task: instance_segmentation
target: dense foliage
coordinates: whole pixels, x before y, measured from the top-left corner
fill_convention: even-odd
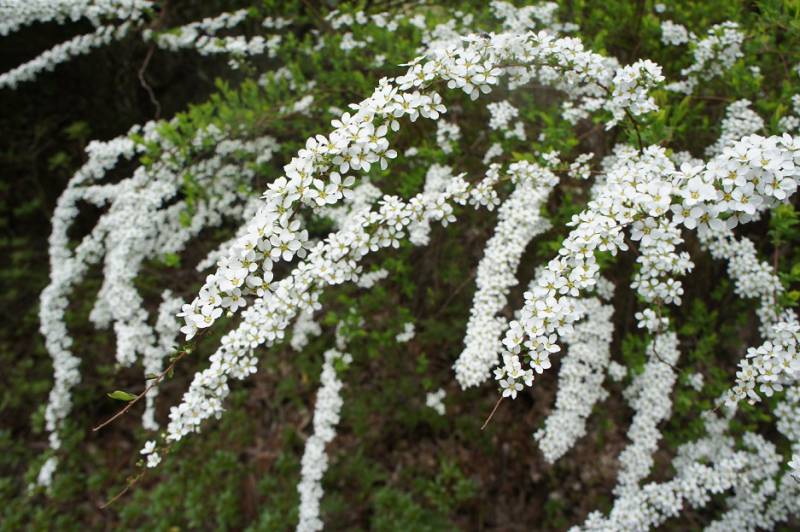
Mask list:
[[[331,529],[434,530],[458,529],[717,530],[796,528],[800,502],[800,321],[800,232],[796,193],[800,170],[800,8],[782,0],[678,2],[367,2],[126,0],[14,0],[0,4],[4,266],[2,359],[5,381],[0,408],[0,527],[7,530],[92,528],[306,530]]]

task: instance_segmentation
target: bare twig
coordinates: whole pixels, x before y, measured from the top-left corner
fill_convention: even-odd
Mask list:
[[[125,488],[118,493],[112,498],[98,507],[101,509],[105,509],[108,507],[130,490],[133,486],[137,484],[140,479],[146,474],[144,470],[137,475],[129,480],[129,481]]]
[[[152,102],[156,109],[154,118],[159,120],[161,113],[161,106],[154,93],[151,87],[147,82],[144,75],[155,50],[155,43],[150,45],[144,61],[138,71],[138,78],[142,87],[145,89],[149,96],[150,101]]]
[[[502,395],[497,401],[494,406],[494,407],[482,426],[480,431],[483,431],[486,427],[490,421],[500,405],[504,398]]]
[[[145,396],[147,392],[159,384],[163,380],[165,376],[171,373],[178,361],[179,361],[191,352],[188,350],[182,350],[178,355],[173,358],[169,366],[150,383],[141,393],[131,400],[120,410],[114,415],[102,423],[93,428],[93,432],[97,431],[109,424],[124,414],[135,404]]]

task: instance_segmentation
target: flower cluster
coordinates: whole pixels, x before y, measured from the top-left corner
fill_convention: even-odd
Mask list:
[[[320,325],[314,319],[313,312],[307,310],[299,314],[293,326],[290,343],[291,348],[297,352],[301,352],[308,344],[311,337],[319,336],[322,331]]]
[[[319,505],[323,492],[321,481],[328,466],[328,457],[324,448],[335,436],[335,430],[338,423],[343,402],[341,395],[342,382],[337,375],[335,365],[338,360],[347,365],[353,360],[349,353],[341,353],[333,348],[324,353],[324,362],[320,379],[321,383],[315,403],[313,421],[314,433],[307,439],[301,463],[301,479],[297,488],[300,498],[298,531],[316,531],[324,528],[319,516]]]
[[[108,25],[98,27],[94,32],[77,36],[48,50],[31,60],[7,72],[0,74],[0,88],[16,88],[20,83],[32,80],[43,71],[49,71],[54,69],[56,65],[63,63],[76,56],[87,54],[93,49],[106,45],[115,40],[121,39],[127,35],[131,28],[131,22],[125,22],[118,26]]]
[[[710,156],[721,154],[724,148],[732,145],[738,140],[746,136],[754,134],[760,131],[764,126],[764,122],[762,118],[750,108],[751,102],[748,100],[739,100],[726,107],[725,116],[721,125],[722,132],[719,139],[712,145],[707,148],[706,153]]]
[[[399,343],[406,343],[413,339],[415,335],[415,327],[413,322],[408,322],[403,325],[403,331],[396,335],[395,340]]]
[[[509,290],[518,282],[515,275],[524,251],[533,238],[549,229],[550,223],[539,214],[541,206],[559,180],[548,168],[522,161],[509,166],[508,176],[519,184],[498,209],[498,220],[493,237],[488,241],[483,258],[478,266],[476,280],[477,289],[473,301],[464,341],[465,347],[454,365],[456,378],[463,389],[478,385],[490,378],[492,367],[496,365],[502,348],[500,338],[508,326],[507,320],[497,315],[506,306]],[[499,165],[491,165],[489,173],[499,173]]]
[[[664,20],[661,25],[661,29],[662,35],[661,40],[663,44],[676,46],[684,44],[697,38],[687,30],[683,25],[675,23],[669,20]]]
[[[723,75],[743,54],[741,47],[745,37],[735,22],[724,22],[709,29],[705,38],[697,42],[693,50],[694,62],[680,72],[685,79],[667,85],[667,89],[687,94],[691,94],[697,86],[701,79],[706,80]]]
[[[474,34],[469,13],[429,29],[424,14],[330,13],[324,20],[339,33],[330,43],[351,58],[375,42],[360,26],[373,25],[391,32],[406,24],[421,31],[419,54],[398,77],[381,79],[370,96],[344,110],[330,106],[332,131],[307,138],[260,197],[250,184],[281,145],[268,134],[248,135],[234,125],[197,127],[187,145],[178,146],[163,124],[150,123],[124,137],[88,146],[88,161],[72,179],[56,208],[50,241],[51,281],[41,298],[41,329],[54,362],[55,381],[45,415],[52,448],[60,448],[59,430],[71,407],[71,390],[81,379],[65,320],[70,293],[95,265],[102,265],[104,279],[90,317],[96,326],[114,328],[118,363],[129,366],[140,359],[146,374],[158,374],[181,333],[187,341],[225,316],[240,315],[170,415],[164,438],[169,444],[201,430],[204,420],[222,415],[232,382],[257,372],[258,350],[286,340],[298,352],[324,331],[316,320],[325,288],[349,283],[368,290],[390,274],[363,264],[368,257],[406,241],[418,246],[429,244],[433,223],[449,225],[464,206],[497,210],[497,221],[475,273],[476,285],[462,352],[452,367],[461,388],[477,386],[494,376],[503,397],[516,398],[553,364],[550,358],[565,346],[554,409],[534,436],[547,462],[558,460],[584,435],[591,410],[607,396],[603,379],[626,380],[629,368],[611,360],[613,284],[600,274],[604,257],[636,252],[630,287],[641,304],[633,318],[649,339],[643,371],[633,376],[624,394],[634,412],[610,513],[591,513],[583,526],[591,530],[642,530],[659,525],[688,506],[708,505],[712,494],[726,494],[726,509],[711,530],[773,526],[798,510],[799,489],[785,474],[777,485],[783,460],[773,443],[749,431],[740,442],[728,434],[737,403],[744,399],[755,402],[778,391],[777,428],[790,442],[795,470],[800,459],[799,323],[795,314],[777,305],[783,288],[773,266],[759,259],[755,244],[732,231],[793,196],[800,180],[800,138],[790,135],[761,137],[767,126],[744,99],[728,106],[719,139],[705,150],[706,161],[661,145],[616,145],[595,165],[592,152],[573,155],[554,150],[544,133],[537,137],[542,153],[524,153],[527,114],[506,92],[535,83],[559,91],[564,120],[573,124],[590,116],[610,128],[658,110],[652,92],[665,81],[661,67],[646,58],[628,65],[585,49],[578,39],[560,36],[574,27],[556,21],[554,2],[518,8],[497,0],[490,5],[503,31]],[[718,402],[727,404],[724,414],[704,413],[705,436],[681,446],[673,462],[674,479],[647,483],[661,435],[658,426],[669,418],[680,352],[667,307],[682,304],[682,278],[695,266],[683,244],[691,231],[714,260],[725,260],[736,295],[754,299],[764,341],[740,362],[735,384]],[[151,4],[144,1],[36,2],[0,24],[0,35],[35,21],[87,18],[97,28],[0,77],[0,86],[12,86],[43,69],[139,27]],[[348,331],[365,323],[353,314],[336,325],[336,349],[326,351],[314,413],[314,432],[305,444],[300,484],[299,530],[320,530],[321,481],[329,462],[324,447],[334,438],[342,403],[338,369],[349,364]],[[154,318],[134,282],[146,261],[179,254],[204,230],[226,222],[243,223],[235,235],[201,259],[196,269],[209,272],[193,300],[186,302],[166,289]],[[217,36],[247,20],[251,12],[243,9],[142,37],[170,50],[188,48],[243,57],[266,52],[274,58],[283,36]],[[664,44],[690,44],[694,60],[668,88],[691,95],[701,80],[723,75],[742,55],[743,34],[733,22],[716,25],[701,42],[684,27],[666,20],[661,27]],[[529,243],[552,227],[544,209],[563,176],[589,192],[589,201],[568,223],[569,232],[553,258],[537,268],[514,316],[507,306]],[[502,85],[503,100],[487,103],[489,138],[477,156],[488,166],[481,180],[469,181],[459,172],[462,137],[472,136],[454,121],[445,121],[445,88],[475,100]],[[426,159],[424,190],[407,199],[382,192],[374,175],[388,169],[400,151],[412,166]],[[313,84],[286,66],[261,76],[260,85],[285,84],[298,98],[277,106],[278,114],[309,114],[316,100]],[[397,142],[402,127],[421,118],[435,123],[438,164],[430,163],[424,150]],[[82,202],[104,209],[95,228],[74,247],[67,236]],[[125,179],[102,182],[112,167],[147,153],[148,158]],[[147,394],[143,427],[156,431],[155,386]],[[160,464],[159,444],[151,439],[141,451],[149,468]],[[444,388],[426,394],[425,405],[444,416]],[[292,20],[268,16],[259,27],[277,31],[292,25]],[[39,483],[48,486],[58,460],[51,456],[39,472]],[[402,344],[415,338],[415,325],[408,321],[394,338]],[[703,391],[702,374],[694,372],[684,383]],[[204,193],[190,200],[185,188],[187,179]],[[321,217],[334,227],[322,236],[314,229]],[[314,48],[326,46],[326,37],[314,31]],[[797,125],[786,116],[779,126],[790,133]]]
[[[486,106],[491,115],[491,117],[488,125],[492,130],[504,129],[508,128],[509,123],[514,119],[518,117],[519,111],[507,101],[500,101],[502,102],[491,103]]]
[[[86,18],[94,27],[100,27],[105,20],[116,19],[139,19],[143,13],[153,7],[153,3],[149,0],[12,0],[0,6],[0,36],[4,36],[16,31],[22,27],[35,23],[55,22],[61,24]]]
[[[191,432],[199,431],[203,420],[222,414],[224,398],[229,394],[229,378],[242,379],[255,371],[254,349],[262,345],[271,345],[283,339],[287,327],[298,312],[318,309],[321,288],[357,280],[360,268],[359,263],[369,254],[385,248],[398,246],[401,238],[407,237],[412,224],[438,221],[445,225],[455,220],[451,203],[479,206],[488,204],[494,194],[492,187],[498,183],[495,175],[490,175],[472,186],[460,176],[453,176],[445,190],[438,193],[420,193],[406,202],[395,196],[386,195],[378,203],[378,209],[356,212],[347,224],[314,246],[288,276],[274,283],[242,313],[242,320],[238,327],[223,337],[220,348],[211,357],[210,367],[196,374],[181,403],[170,410],[170,422],[167,428],[167,439],[175,442]]]
[[[444,389],[441,388],[434,392],[429,392],[426,396],[426,406],[433,409],[440,415],[445,415],[445,406],[443,401],[446,395],[446,393]]]
[[[751,404],[761,400],[758,391],[769,397],[773,395],[775,391],[782,391],[784,382],[794,383],[800,375],[800,354],[798,350],[798,343],[800,339],[800,323],[795,319],[788,322],[779,322],[772,327],[771,338],[760,346],[748,348],[746,358],[740,361],[736,375],[736,385],[730,390],[726,400],[730,405],[746,398]]]
[[[145,375],[158,373],[176,341],[180,327],[175,317],[183,302],[165,291],[155,326],[148,324],[149,315],[134,281],[144,261],[180,251],[204,228],[219,225],[225,220],[242,216],[248,189],[241,186],[253,177],[252,171],[232,162],[232,157],[263,157],[278,147],[270,136],[247,141],[226,139],[231,134],[214,126],[199,131],[193,141],[199,153],[214,145],[212,152],[191,162],[192,155],[179,150],[162,137],[154,122],[140,130],[145,142],[158,142],[164,150],[158,162],[150,166],[139,166],[130,178],[117,183],[102,184],[101,180],[120,159],[129,159],[143,151],[143,145],[132,141],[128,136],[89,146],[89,161],[72,179],[56,208],[50,241],[51,281],[42,294],[40,310],[41,330],[55,367],[55,381],[46,410],[46,419],[52,448],[60,448],[59,429],[71,408],[71,390],[80,380],[78,369],[79,359],[71,353],[72,341],[67,331],[65,317],[71,289],[83,279],[90,267],[103,260],[104,280],[90,318],[97,327],[113,327],[117,340],[116,358],[121,365],[130,366],[141,356]],[[78,214],[80,201],[107,208],[94,230],[73,250],[67,233]],[[169,203],[179,192],[185,171],[190,173],[208,194],[195,205],[191,223],[185,224],[186,199]],[[147,393],[144,427],[153,430],[158,427],[153,414],[157,387]],[[141,133],[138,127],[131,134]]]
[[[669,418],[671,407],[671,394],[678,376],[674,368],[680,355],[677,338],[674,333],[657,334],[647,348],[648,360],[643,371],[625,391],[626,398],[635,413],[627,434],[631,443],[622,452],[619,457],[620,468],[615,494],[620,495],[631,489],[648,475],[653,465],[653,454],[656,450],[661,435],[657,428],[660,423]]]
[[[237,11],[224,13],[163,32],[156,33],[148,29],[141,34],[145,41],[152,40],[161,48],[173,51],[184,49],[196,49],[201,55],[226,54],[240,57],[263,54],[266,48],[270,57],[274,57],[283,37],[275,34],[268,39],[258,35],[249,39],[243,36],[228,36],[220,37],[216,34],[223,30],[232,28],[246,20],[249,14],[248,10],[243,9]],[[272,19],[265,19],[264,22],[273,25]]]
[[[578,439],[586,434],[586,421],[595,405],[606,397],[607,393],[602,386],[605,370],[610,360],[610,345],[613,333],[613,324],[611,320],[614,308],[595,298],[577,300],[576,305],[585,319],[575,326],[573,332],[565,337],[564,341],[569,347],[562,360],[558,378],[558,389],[554,410],[547,418],[544,427],[533,434],[545,458],[549,463],[553,463],[566,453]]]

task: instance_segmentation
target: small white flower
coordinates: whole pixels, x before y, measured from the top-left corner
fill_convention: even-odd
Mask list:
[[[143,455],[148,455],[154,452],[156,448],[156,441],[150,440],[152,441],[147,441],[144,446],[141,450],[140,453]]]

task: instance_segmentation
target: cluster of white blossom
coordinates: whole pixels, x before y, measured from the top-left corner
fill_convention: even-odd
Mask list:
[[[8,87],[14,89],[20,83],[32,80],[43,71],[49,71],[59,64],[63,63],[76,56],[87,54],[93,49],[108,44],[114,40],[120,39],[127,35],[132,26],[132,22],[126,21],[119,25],[107,25],[98,27],[94,32],[77,36],[53,47],[31,60],[7,72],[0,74],[0,88]]]
[[[310,338],[320,335],[322,331],[319,323],[314,320],[313,311],[307,310],[299,314],[293,326],[290,344],[291,348],[296,352],[300,352],[308,345]]]
[[[726,109],[724,118],[721,125],[722,132],[719,139],[712,145],[707,148],[706,154],[710,156],[720,154],[725,147],[733,145],[737,140],[748,135],[754,134],[763,129],[764,125],[763,119],[751,109],[751,102],[748,100],[739,100],[729,105]]]
[[[800,131],[800,94],[794,94],[791,100],[793,114],[788,114],[780,118],[778,125],[781,131],[791,133]]]
[[[261,156],[277,148],[274,139],[267,137],[245,141],[231,139],[231,132],[212,126],[199,130],[193,141],[194,147],[204,155],[193,161],[192,155],[173,146],[160,134],[156,123],[148,123],[142,130],[144,142],[158,142],[164,152],[152,166],[138,166],[129,179],[106,184],[100,182],[121,158],[129,159],[141,152],[144,144],[134,143],[127,135],[105,143],[92,143],[88,149],[89,160],[73,178],[59,200],[53,219],[53,231],[50,238],[51,279],[41,298],[40,314],[41,330],[54,365],[55,381],[46,410],[46,420],[52,447],[58,450],[60,425],[71,409],[71,390],[80,380],[79,359],[71,353],[71,341],[64,319],[71,291],[84,278],[90,267],[102,261],[105,276],[89,319],[99,328],[113,327],[117,339],[116,358],[121,365],[130,366],[141,356],[146,375],[160,372],[163,359],[170,354],[180,327],[174,318],[180,307],[167,291],[154,327],[148,323],[149,314],[134,282],[144,261],[178,253],[204,228],[220,225],[226,218],[236,220],[244,214],[243,206],[249,191],[244,185],[252,178],[252,170],[241,166],[241,161],[231,157]],[[86,202],[106,209],[93,230],[73,251],[67,234],[77,215],[80,202]],[[193,214],[187,219],[184,214],[190,209],[186,199],[174,201],[188,172],[208,193],[192,206]],[[144,427],[158,429],[152,413],[157,391],[154,386],[147,394]]]
[[[738,239],[734,237],[733,232],[727,228],[720,228],[715,230],[711,229],[699,235],[701,243],[715,259],[728,261],[728,273],[734,282],[734,290],[737,295],[750,299],[759,299],[759,304],[756,308],[756,313],[759,319],[761,335],[770,338],[772,326],[780,319],[776,299],[783,291],[782,285],[771,264],[764,261],[759,260],[757,251],[752,241],[743,237]]]
[[[440,415],[445,415],[445,406],[443,401],[446,395],[445,389],[441,388],[436,391],[427,393],[426,398],[426,406],[433,409]]]
[[[276,34],[266,37],[259,35],[248,38],[242,35],[219,37],[217,32],[235,27],[251,15],[247,9],[224,13],[195,22],[158,32],[148,28],[143,29],[144,23],[152,14],[154,5],[151,0],[11,0],[10,4],[0,4],[0,37],[33,23],[54,21],[60,23],[87,18],[95,28],[93,32],[77,36],[53,47],[31,60],[7,72],[0,74],[0,87],[16,88],[19,83],[32,80],[41,72],[50,70],[74,57],[88,53],[93,49],[123,38],[135,30],[141,30],[141,38],[147,42],[152,41],[162,48],[173,51],[181,49],[196,49],[201,55],[226,54],[232,56],[230,64],[234,67],[238,66],[237,59],[267,52],[269,57],[275,56],[282,42],[282,35]],[[290,24],[289,20],[278,17],[266,17],[260,26],[270,29],[281,29]]]
[[[359,277],[358,281],[356,281],[356,285],[362,288],[370,288],[376,284],[381,280],[385,279],[389,276],[389,272],[384,269],[381,269],[370,272],[362,273]]]
[[[54,362],[55,382],[45,414],[52,447],[59,448],[59,429],[71,406],[71,389],[81,380],[64,319],[70,292],[93,265],[103,262],[104,281],[90,319],[97,325],[115,329],[118,361],[128,366],[141,357],[146,374],[159,373],[180,329],[187,340],[225,315],[242,314],[169,416],[166,440],[171,443],[201,429],[204,420],[222,415],[232,379],[243,379],[256,371],[258,349],[279,343],[291,329],[290,347],[301,351],[322,328],[314,319],[324,288],[350,282],[367,289],[389,275],[386,270],[364,271],[364,258],[408,240],[415,245],[428,244],[432,222],[455,222],[455,205],[498,208],[498,222],[477,270],[475,294],[461,354],[453,367],[461,388],[479,385],[494,374],[504,397],[514,398],[551,366],[550,356],[569,346],[561,365],[555,409],[534,436],[549,463],[564,455],[586,431],[586,421],[594,406],[608,394],[601,385],[607,373],[615,382],[624,379],[629,369],[611,360],[612,306],[591,295],[610,300],[615,286],[600,275],[599,251],[616,255],[636,247],[636,270],[630,284],[644,306],[634,318],[651,337],[644,371],[635,377],[624,394],[634,411],[610,514],[591,513],[583,526],[589,530],[645,530],[679,514],[685,506],[704,507],[714,494],[729,492],[725,511],[710,529],[769,527],[798,512],[800,489],[788,474],[775,483],[783,461],[772,442],[748,432],[740,443],[726,433],[737,402],[787,389],[775,412],[778,431],[791,442],[794,468],[800,467],[799,324],[795,315],[777,308],[781,284],[772,266],[760,260],[751,240],[735,237],[732,228],[754,220],[794,193],[800,180],[800,138],[755,136],[765,125],[743,99],[728,107],[719,140],[706,151],[708,162],[684,153],[670,155],[666,147],[617,145],[593,172],[588,152],[569,162],[568,176],[585,180],[597,173],[588,205],[568,223],[571,230],[555,257],[537,270],[513,321],[503,317],[525,248],[551,225],[541,211],[564,166],[557,151],[534,155],[539,162],[491,163],[482,179],[469,183],[449,165],[429,165],[423,191],[407,200],[384,193],[365,178],[374,166],[385,170],[398,155],[391,142],[403,119],[436,121],[436,140],[445,156],[461,141],[459,126],[441,119],[446,111],[440,88],[458,89],[474,100],[506,81],[510,91],[535,81],[562,92],[564,117],[572,122],[601,111],[606,128],[657,110],[651,91],[664,81],[660,66],[646,59],[627,65],[584,49],[579,39],[558,37],[575,27],[556,21],[554,2],[522,7],[496,1],[490,5],[505,31],[462,36],[474,21],[468,13],[428,30],[424,16],[332,12],[325,21],[342,36],[337,45],[345,51],[368,46],[358,27],[371,24],[391,32],[404,22],[422,30],[420,54],[400,77],[382,79],[369,98],[335,113],[331,132],[310,137],[259,199],[249,187],[254,171],[240,159],[267,162],[278,147],[274,138],[237,139],[238,131],[209,126],[198,131],[190,154],[177,148],[151,123],[140,129],[144,144],[126,137],[90,145],[88,163],[74,176],[56,209],[50,242],[51,282],[41,296],[41,327]],[[680,250],[686,231],[694,231],[712,258],[726,260],[736,294],[758,300],[757,314],[765,341],[742,361],[723,416],[703,413],[707,435],[678,449],[673,480],[645,484],[660,437],[658,426],[669,417],[680,352],[664,306],[681,304],[681,277],[694,266],[688,253]],[[307,441],[302,463],[298,530],[320,530],[321,480],[329,464],[324,446],[333,439],[342,403],[335,366],[352,358],[345,353],[348,326],[343,319],[336,328],[336,348],[326,352],[314,416],[314,433]],[[197,265],[199,270],[214,267],[193,301],[185,303],[166,290],[154,326],[134,283],[144,261],[181,252],[202,229],[222,224],[224,219],[247,223]],[[282,38],[215,37],[248,17],[242,10],[146,36],[165,48],[245,55],[275,50]],[[149,1],[107,1],[87,2],[31,2],[29,10],[0,23],[0,35],[34,21],[88,17],[104,36],[129,28],[144,15]],[[742,33],[734,23],[722,23],[693,47],[694,61],[669,88],[690,94],[701,80],[723,75],[741,55]],[[489,126],[509,140],[527,138],[518,110],[504,100],[488,104]],[[140,155],[147,144],[159,144],[163,153],[155,163],[139,166],[127,181],[100,183],[118,161]],[[73,249],[67,235],[83,201],[106,209],[94,230]],[[262,83],[285,79],[300,98],[282,111],[304,113],[314,101],[311,83],[296,82],[288,67],[262,77]],[[664,21],[661,40],[674,46],[695,39],[683,26]],[[335,230],[319,240],[309,236],[306,221],[318,216],[332,220]],[[205,191],[191,206],[180,192],[187,173]],[[144,427],[155,430],[155,387],[147,395]],[[426,395],[426,405],[443,415],[445,391],[441,389]],[[39,484],[48,486],[57,462],[52,456],[39,472]],[[141,450],[151,468],[161,461],[155,440]],[[415,335],[414,323],[405,323],[395,340],[408,343]],[[292,22],[279,17],[263,19],[262,27],[280,30]],[[484,163],[504,157],[503,147],[497,142],[486,151]],[[693,374],[687,384],[702,390],[702,374]],[[124,19],[120,26],[104,26],[106,18]],[[16,73],[17,82],[34,75]]]
[[[0,6],[0,36],[4,36],[16,31],[23,27],[37,22],[41,23],[54,22],[61,24],[70,21],[74,22],[86,18],[94,27],[100,27],[106,20],[121,19],[140,19],[144,12],[153,7],[153,2],[149,0],[5,0]]]
[[[613,119],[605,123],[608,130],[624,118],[626,113],[631,113],[636,116],[658,110],[654,100],[647,92],[653,87],[665,80],[660,66],[649,60],[640,60],[633,64],[619,69],[612,80],[611,99],[613,103],[609,108],[613,115]]]
[[[557,20],[558,5],[554,2],[543,2],[517,7],[507,1],[493,0],[490,5],[494,16],[499,19],[506,30],[523,32],[542,27],[557,33],[566,33],[572,31],[576,31],[578,27],[574,23],[566,22],[562,23]]]
[[[408,322],[403,325],[403,330],[396,335],[395,340],[399,343],[406,343],[413,339],[415,335],[415,326],[413,322]]]
[[[489,125],[490,129],[503,131],[505,138],[515,138],[522,141],[526,140],[526,135],[523,121],[516,121],[512,130],[508,127],[511,120],[518,117],[519,111],[507,101],[500,102],[488,104],[487,107],[491,115]]]
[[[155,32],[149,29],[143,31],[142,36],[145,41],[152,40],[161,48],[173,51],[184,49],[196,49],[201,55],[228,54],[239,57],[263,54],[266,49],[269,57],[274,57],[282,40],[281,36],[277,34],[266,39],[262,36],[258,35],[249,39],[244,36],[216,36],[220,31],[232,28],[247,19],[249,12],[245,9],[224,13],[162,32]],[[269,18],[271,24],[275,23]]]
[[[770,340],[765,341],[761,346],[748,348],[746,358],[739,362],[735,385],[729,392],[726,400],[730,405],[746,398],[751,404],[761,400],[758,391],[769,397],[773,395],[775,391],[781,391],[785,383],[795,383],[800,375],[800,352],[797,347],[800,340],[800,325],[794,315],[790,321],[782,321],[774,325],[769,336]]]
[[[298,531],[308,532],[320,530],[324,527],[320,517],[320,501],[323,495],[322,478],[328,467],[328,456],[325,451],[325,447],[335,436],[343,402],[341,395],[342,382],[337,375],[335,364],[338,360],[346,365],[351,363],[353,357],[348,353],[343,353],[331,348],[324,355],[324,362],[320,379],[321,383],[314,406],[313,424],[314,432],[306,441],[305,448],[301,463],[301,479],[297,488],[300,497]]]
[[[647,362],[642,373],[636,377],[625,391],[625,396],[635,413],[627,434],[630,443],[622,452],[619,457],[620,468],[614,493],[619,496],[627,491],[638,489],[638,483],[649,474],[653,464],[653,453],[657,450],[658,442],[661,437],[658,425],[669,418],[672,403],[671,396],[677,377],[675,369],[680,354],[676,333],[668,332],[663,334],[657,334],[647,348]]]
[[[622,364],[615,361],[611,361],[608,366],[608,374],[612,381],[616,382],[620,382],[627,376],[628,372],[628,368]]]
[[[696,36],[687,30],[683,25],[675,23],[669,20],[664,20],[661,25],[661,29],[662,35],[661,40],[663,44],[675,46],[685,44],[691,40],[695,40]]]
[[[696,372],[691,374],[687,378],[687,384],[693,389],[698,392],[702,391],[704,384],[704,377],[702,373]]]
[[[586,434],[586,421],[595,405],[607,397],[607,392],[602,386],[606,368],[610,360],[610,345],[613,333],[613,307],[595,298],[589,298],[576,301],[577,310],[585,317],[563,340],[569,347],[562,359],[558,377],[558,388],[554,410],[548,415],[543,428],[533,434],[545,458],[549,463],[553,463],[566,453],[578,439]]]
[[[508,326],[507,320],[497,315],[506,306],[508,294],[511,288],[518,283],[516,272],[525,249],[534,238],[550,228],[550,222],[540,214],[542,204],[546,201],[553,187],[559,182],[551,170],[536,164],[521,161],[510,166],[507,175],[518,185],[498,209],[498,220],[493,237],[487,243],[483,257],[478,267],[476,279],[477,290],[474,296],[464,341],[465,347],[454,365],[456,378],[463,389],[479,385],[491,377],[491,368],[496,365],[502,349],[500,338]],[[499,174],[500,165],[492,164],[488,172],[495,175]]]
[[[488,165],[491,161],[503,154],[503,150],[502,145],[498,142],[492,144],[485,154],[482,161],[484,165]]]
[[[777,453],[775,445],[756,433],[746,432],[740,443],[726,433],[736,409],[729,409],[723,418],[711,412],[701,413],[707,434],[702,438],[681,446],[672,464],[677,474],[673,479],[662,483],[652,482],[639,487],[632,486],[615,499],[613,508],[606,518],[598,512],[591,513],[583,527],[573,530],[629,530],[640,531],[649,530],[663,524],[668,518],[677,516],[689,505],[698,509],[712,501],[712,495],[733,491],[725,502],[725,510],[719,519],[710,524],[707,529],[721,532],[737,528],[746,530],[771,529],[800,511],[800,482],[785,473],[776,483],[775,477],[780,471],[783,457]],[[788,439],[795,457],[800,449],[800,390],[792,386],[775,409],[778,431]]]
[[[455,145],[457,144],[461,137],[461,132],[459,126],[456,124],[442,120],[437,123],[436,141],[441,150],[446,154],[452,153]]]
[[[516,118],[519,113],[518,109],[511,105],[509,102],[504,100],[499,102],[494,102],[487,105],[487,108],[491,116],[488,124],[491,129],[495,130],[508,128],[510,121]]]
[[[733,439],[724,435],[728,420],[717,418],[707,411],[704,415],[709,434],[706,438],[681,446],[673,463],[676,473],[673,479],[660,483],[652,482],[640,487],[635,487],[620,494],[615,498],[612,509],[605,518],[600,512],[592,512],[581,527],[575,527],[570,530],[613,531],[621,530],[643,532],[657,527],[670,518],[679,516],[687,505],[696,508],[704,506],[710,502],[712,494],[719,494],[743,484],[750,470],[756,470],[767,460],[774,459],[774,452],[767,454],[768,448],[753,445],[747,450],[737,450]],[[751,482],[744,487],[752,487]],[[751,448],[755,453],[748,453]]]
[[[683,241],[677,225],[676,216],[671,220],[649,217],[642,221],[637,220],[632,224],[631,240],[639,243],[639,255],[636,260],[640,270],[635,274],[631,287],[635,289],[645,302],[653,304],[673,304],[680,305],[683,288],[681,282],[671,276],[682,275],[693,269],[693,265],[687,252],[676,253],[676,249]],[[650,187],[655,201],[662,201],[660,194],[669,195],[669,187]],[[656,207],[657,210],[662,208],[666,210],[666,205]],[[665,201],[669,201],[668,196]]]
[[[740,31],[738,24],[731,22],[724,22],[709,29],[705,38],[697,42],[693,50],[694,61],[690,66],[683,69],[680,74],[686,79],[668,84],[667,88],[674,91],[691,94],[701,80],[707,81],[715,77],[721,76],[734,65],[737,60],[743,56],[741,47],[745,38],[744,33]]]

